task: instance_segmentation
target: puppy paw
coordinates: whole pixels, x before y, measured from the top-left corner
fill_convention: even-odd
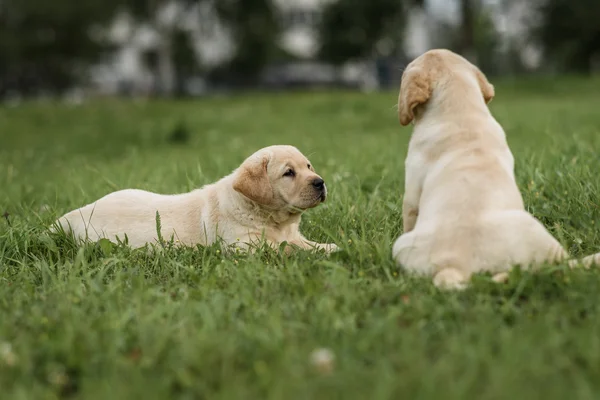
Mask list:
[[[313,242],[305,241],[302,246],[304,248],[310,250],[323,250],[327,254],[338,251],[341,249],[335,244],[331,243],[317,243]]]
[[[330,244],[326,244],[322,245],[322,247],[326,252],[327,253],[331,253],[336,252],[341,250],[341,248],[335,244],[333,243],[328,243]]]
[[[466,289],[468,285],[464,276],[461,272],[456,269],[451,268],[443,269],[436,274],[433,279],[433,284],[437,287],[444,290],[462,290]]]
[[[323,250],[326,254],[328,254],[341,250],[336,244],[330,243],[327,243],[323,244],[317,244],[312,247],[319,250]]]

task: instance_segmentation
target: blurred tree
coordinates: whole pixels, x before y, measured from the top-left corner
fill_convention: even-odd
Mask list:
[[[596,0],[542,0],[538,8],[539,23],[533,26],[532,32],[534,36],[542,45],[546,55],[551,57],[559,64],[569,70],[587,74],[591,72],[593,55],[600,55],[600,1]]]
[[[324,10],[320,27],[320,39],[321,43],[320,58],[338,64],[349,60],[370,57],[376,43],[385,38],[390,38],[394,45],[398,45],[403,32],[405,16],[404,7],[410,3],[403,4],[400,0],[339,0],[328,4]],[[415,5],[423,6],[423,0],[414,1]]]
[[[235,43],[235,53],[231,60],[214,74],[218,77],[227,77],[227,80],[232,80],[241,85],[250,85],[256,82],[264,66],[281,52],[277,47],[276,40],[279,33],[279,28],[276,18],[273,0],[219,0],[216,4],[218,15],[231,32]]]
[[[173,33],[172,42],[172,53],[175,75],[175,93],[180,96],[184,94],[185,90],[185,80],[199,72],[199,63],[193,45],[193,40],[189,32],[179,29],[178,29]]]
[[[460,0],[461,25],[460,32],[461,32],[460,39],[457,50],[458,52],[471,61],[476,64],[478,63],[478,57],[476,49],[476,29],[478,9],[480,5],[478,0]]]
[[[108,45],[92,39],[91,28],[95,25],[105,23],[113,14],[115,3],[110,0],[55,0],[51,1],[39,0],[3,0],[0,4],[0,86],[0,95],[12,90],[25,94],[31,94],[40,90],[56,92],[66,90],[74,82],[84,77],[87,66],[99,59],[109,49]]]
[[[498,62],[499,52],[501,44],[500,36],[492,19],[492,15],[488,12],[483,12],[481,9],[474,17],[472,29],[473,40],[472,47],[473,61],[487,74],[500,73],[501,63]]]

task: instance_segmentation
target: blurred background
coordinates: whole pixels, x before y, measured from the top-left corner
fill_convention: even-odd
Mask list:
[[[396,87],[403,67],[413,58],[430,48],[443,47],[457,51],[476,63],[490,76],[512,76],[528,74],[591,74],[600,68],[600,0],[129,0],[0,0],[0,98],[13,103],[25,98],[60,97],[78,101],[91,96],[173,97],[194,96],[253,89],[261,90],[318,87],[341,87],[365,90],[376,90]]]

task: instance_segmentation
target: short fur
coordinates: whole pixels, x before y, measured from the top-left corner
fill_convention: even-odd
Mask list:
[[[487,104],[494,98],[494,88],[479,69],[462,57],[447,50],[433,50],[425,53],[410,63],[403,74],[399,96],[399,119],[402,126],[414,122],[414,127],[405,164],[405,191],[403,201],[403,233],[393,245],[393,258],[408,271],[433,276],[435,285],[452,288],[464,287],[474,272],[486,271],[493,272],[495,281],[503,281],[513,266],[520,265],[524,268],[566,260],[569,256],[558,241],[548,232],[542,224],[526,211],[514,175],[514,160],[507,143],[504,131],[489,111]],[[568,263],[572,266],[582,263],[587,266],[600,261],[600,253],[580,260],[572,260]]]
[[[141,247],[158,241],[156,213],[160,216],[162,238],[168,241],[172,238],[178,243],[190,246],[198,244],[208,245],[220,239],[226,244],[246,249],[263,238],[272,246],[277,247],[283,242],[306,249],[323,249],[328,252],[336,249],[336,244],[323,244],[310,241],[303,237],[299,231],[302,212],[318,205],[326,199],[327,189],[320,176],[316,174],[306,157],[294,146],[271,146],[258,151],[246,159],[239,168],[217,182],[185,194],[165,195],[134,189],[121,190],[107,195],[92,203],[68,213],[56,221],[64,230],[73,233],[77,238],[95,241],[103,238],[124,240],[126,234],[131,247]],[[295,172],[293,176],[283,175],[291,169]]]

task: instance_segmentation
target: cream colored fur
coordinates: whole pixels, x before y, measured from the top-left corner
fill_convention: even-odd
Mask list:
[[[514,161],[503,130],[488,109],[487,104],[494,96],[494,88],[479,69],[462,57],[447,50],[433,50],[427,52],[410,63],[404,72],[399,95],[399,119],[402,125],[415,122],[405,164],[405,191],[403,201],[403,233],[393,245],[393,257],[406,270],[431,276],[437,286],[449,288],[464,288],[473,273],[487,271],[493,273],[495,281],[504,281],[513,266],[520,265],[524,268],[563,261],[570,257],[561,245],[545,228],[542,224],[526,211],[514,176]],[[568,264],[589,266],[600,261],[600,253],[580,260],[571,260]]]
[[[227,244],[246,249],[263,238],[271,245],[276,247],[285,241],[294,246],[306,249],[323,249],[328,252],[336,249],[336,244],[322,244],[310,241],[303,237],[299,230],[302,212],[325,201],[327,190],[320,176],[316,174],[306,157],[293,146],[272,146],[260,150],[251,156],[237,169],[217,182],[185,194],[165,195],[134,189],[127,189],[111,193],[92,203],[68,213],[58,220],[58,224],[67,232],[71,231],[77,238],[95,241],[103,238],[124,240],[126,234],[131,247],[140,247],[158,242],[156,212],[160,217],[162,238],[168,242],[172,237],[176,243],[192,246],[197,244],[208,245],[220,239]]]

